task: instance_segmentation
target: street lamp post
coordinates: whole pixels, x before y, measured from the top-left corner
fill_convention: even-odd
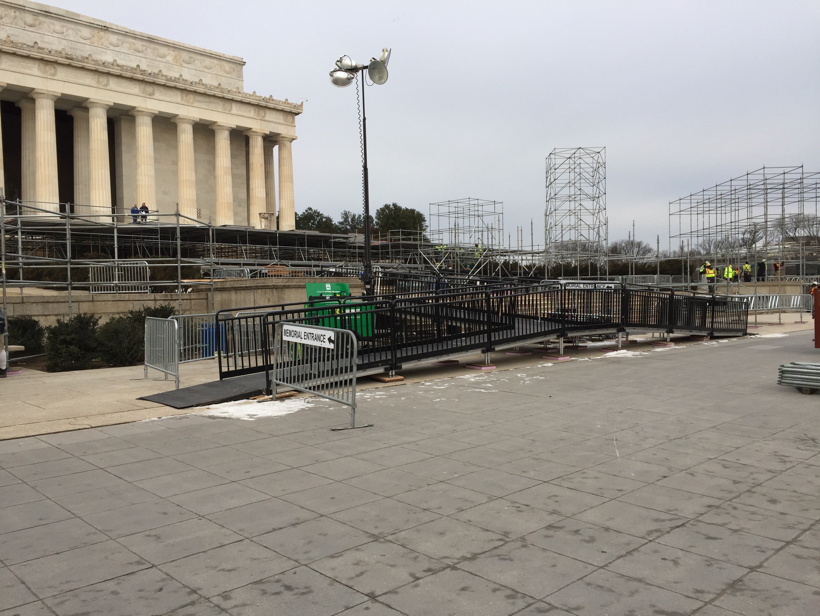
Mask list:
[[[348,56],[342,56],[336,63],[336,68],[330,72],[331,83],[338,87],[348,87],[355,79],[357,74],[366,70],[369,77],[374,84],[383,85],[388,79],[387,65],[391,54],[391,49],[383,49],[381,59],[372,58],[367,65],[358,64]],[[364,200],[364,230],[363,281],[366,296],[372,295],[372,269],[371,246],[370,208],[369,199],[369,181],[367,157],[366,111],[365,100],[365,83],[362,87],[362,165]]]

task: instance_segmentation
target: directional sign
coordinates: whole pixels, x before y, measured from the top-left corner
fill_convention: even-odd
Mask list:
[[[332,331],[288,324],[282,324],[282,339],[287,342],[300,343],[307,345],[335,349],[335,342]]]

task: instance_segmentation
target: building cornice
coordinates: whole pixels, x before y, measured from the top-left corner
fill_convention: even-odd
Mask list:
[[[303,103],[291,103],[286,99],[282,101],[273,98],[245,92],[238,88],[232,89],[224,88],[219,84],[215,86],[204,83],[201,79],[196,83],[180,76],[176,77],[164,74],[161,70],[154,72],[141,69],[139,65],[132,67],[120,64],[114,60],[110,62],[97,60],[90,56],[82,57],[67,52],[63,49],[57,51],[39,46],[36,42],[31,45],[13,40],[7,35],[4,39],[0,39],[0,51],[20,56],[127,78],[135,80],[174,88],[277,110],[299,116],[303,111]]]
[[[64,28],[57,24],[63,23],[91,32],[95,29],[101,32],[134,39],[150,45],[162,45],[170,50],[177,50],[211,58],[215,61],[245,66],[245,62],[243,58],[138,31],[92,17],[57,7],[27,0],[0,0],[0,12],[4,7],[8,10],[28,14],[28,18],[14,24],[35,31],[47,26],[52,33],[63,34]],[[12,20],[14,16],[2,16],[7,18]],[[48,23],[55,19],[56,23]]]

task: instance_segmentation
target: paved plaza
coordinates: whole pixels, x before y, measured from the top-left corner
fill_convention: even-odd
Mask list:
[[[0,441],[0,616],[80,615],[269,616],[510,616],[649,616],[817,616],[820,605],[820,398],[775,385],[779,363],[817,360],[810,332],[794,332],[660,350],[637,346],[615,356],[556,364],[531,360],[527,367],[368,390],[360,395],[359,421],[376,425],[359,431],[330,432],[347,421],[344,407],[314,400],[258,404],[260,410],[290,404],[297,412],[250,421],[197,414]]]

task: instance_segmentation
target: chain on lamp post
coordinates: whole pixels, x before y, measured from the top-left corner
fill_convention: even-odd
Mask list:
[[[364,86],[361,92],[361,127],[362,173],[364,209],[364,240],[363,273],[362,279],[366,295],[372,295],[371,227],[370,222],[369,183],[367,157],[366,114]],[[342,56],[336,63],[336,68],[329,73],[332,84],[338,87],[347,87],[356,79],[359,73],[365,71],[372,82],[378,85],[382,85],[387,81],[388,75],[387,67],[391,53],[390,49],[384,48],[380,59],[372,58],[369,63],[365,65],[357,63],[348,56]]]

